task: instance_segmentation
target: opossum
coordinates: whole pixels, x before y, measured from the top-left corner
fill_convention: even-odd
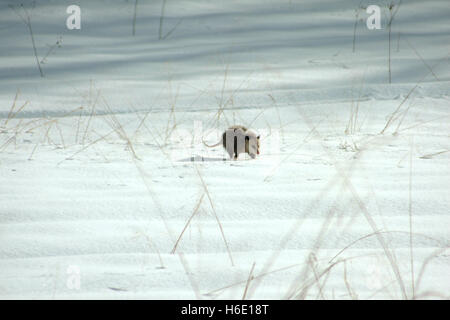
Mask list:
[[[229,128],[222,134],[222,139],[217,143],[213,145],[208,145],[203,141],[204,145],[211,148],[219,146],[221,143],[231,158],[235,160],[237,159],[240,153],[248,153],[253,160],[256,156],[260,154],[260,136],[252,130],[248,129],[243,126],[236,125]]]

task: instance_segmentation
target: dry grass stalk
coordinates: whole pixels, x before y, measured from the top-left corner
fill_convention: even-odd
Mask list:
[[[416,280],[415,287],[416,292],[419,292],[419,287],[420,289],[421,282],[425,273],[425,271],[430,262],[441,254],[450,249],[450,245],[446,245],[446,247],[438,249],[426,258],[425,260],[422,264],[419,274]],[[416,294],[414,298],[417,299],[422,295],[420,294]]]
[[[58,120],[57,122],[56,120],[55,125],[59,133],[61,141],[61,143],[64,149],[66,148],[66,146],[64,140],[64,139],[61,128],[60,127],[58,124]]]
[[[347,263],[345,260],[344,265],[344,280],[348,293],[352,300],[356,300],[358,299],[357,295],[356,295],[351,287],[349,281],[348,283],[347,272]]]
[[[31,13],[27,10],[23,4],[20,4],[20,8],[22,9],[22,12],[14,6],[13,5],[9,5],[9,6],[18,16],[23,22],[26,26],[29,32],[31,39],[34,54],[37,66],[41,77],[45,77],[42,69],[40,63],[38,56],[33,32],[31,22]],[[31,12],[34,10],[35,6],[35,1],[33,1],[31,5]]]
[[[376,232],[378,229],[368,210],[356,191],[353,185],[350,180],[348,175],[337,163],[332,153],[328,149],[324,148],[324,150],[333,161],[337,170],[337,172],[341,178],[345,187],[351,194],[354,200],[357,204],[363,215],[366,220],[371,228]],[[405,286],[399,270],[398,266],[395,261],[395,256],[393,252],[389,249],[383,237],[380,233],[375,233],[375,235],[383,250],[385,255],[389,262],[392,270],[396,278],[402,294],[405,299],[407,298]],[[304,119],[305,123],[311,128],[313,127],[308,118],[304,114],[300,113]],[[321,138],[317,130],[315,130],[316,135]],[[320,139],[321,142],[324,139]]]
[[[157,209],[164,224],[166,230],[168,234],[172,239],[172,232],[170,227],[165,218],[164,212],[162,207],[156,196],[152,190],[146,178],[147,174],[143,169],[135,157],[131,157],[137,169],[141,178]],[[184,256],[181,252],[177,252],[177,255],[180,261],[180,262],[184,269],[189,281],[194,293],[195,293],[197,300],[201,299],[200,291],[198,285],[193,277],[193,273],[190,269],[188,262]]]
[[[393,0],[390,4],[388,4],[389,13],[390,15],[388,23],[388,67],[389,79],[389,83],[391,83],[391,34],[392,24],[395,17],[400,7],[402,0],[400,0],[398,4],[396,5]]]
[[[213,120],[208,123],[208,127],[212,127],[211,126],[215,127],[219,125],[220,123],[220,116],[223,115],[228,126],[229,122],[226,116],[225,111],[229,103],[234,100],[234,95],[240,90],[244,83],[246,83],[249,79],[252,74],[253,74],[254,70],[252,70],[240,83],[236,89],[232,91],[228,97],[228,99],[224,101],[222,99],[222,101],[216,97],[216,98],[218,102],[219,108],[215,113],[212,118],[212,119]],[[226,67],[224,78],[224,82],[226,81],[228,70],[228,64]],[[225,85],[222,86],[222,91],[224,92]],[[221,92],[221,96],[225,94]]]
[[[0,147],[0,152],[3,152],[9,145],[10,144],[13,142],[15,142],[17,136],[15,133],[14,135],[8,138]]]
[[[310,279],[307,279],[307,280],[303,282],[303,286],[302,286],[295,292],[288,297],[288,299],[300,299],[302,300],[306,298],[309,288],[311,287],[319,281],[323,276],[328,274],[334,267],[350,259],[345,259],[343,260],[339,260],[335,262],[327,267],[322,271],[315,275]]]
[[[404,234],[408,236],[411,234],[409,231],[400,231],[394,230],[388,231],[384,231],[378,230],[380,231],[373,232],[363,236],[353,241],[340,250],[339,252],[328,261],[328,263],[331,263],[345,251],[358,242],[374,236],[379,233],[382,234],[386,234],[395,233]],[[418,233],[412,233],[416,236],[420,236],[429,240],[435,241],[437,245],[441,246],[446,244],[440,243],[442,242],[437,239],[424,234]]]
[[[171,252],[173,254],[174,254],[181,239],[185,231],[190,224],[190,223],[193,218],[197,213],[199,209],[205,195],[205,193],[204,192],[198,201],[194,210],[192,214],[189,218],[181,232]]]
[[[310,253],[308,261],[309,266],[310,266],[314,276],[315,280],[316,280],[315,283],[317,285],[319,294],[322,300],[326,300],[324,295],[323,292],[316,266],[317,262],[317,260],[314,254],[315,253]]]
[[[413,137],[411,137],[410,148],[410,159],[409,182],[409,186],[408,190],[409,202],[408,208],[409,218],[409,229],[410,235],[409,239],[410,249],[410,258],[411,276],[412,296],[413,300],[415,296],[414,273],[414,263],[413,246],[413,242],[412,235],[413,237],[412,220],[412,170],[413,148]]]
[[[45,140],[48,140],[48,135],[53,123],[54,122],[47,123],[48,127],[44,136],[43,142],[45,142]],[[32,160],[32,158],[38,146],[39,142],[39,139],[38,141],[35,145],[28,159],[28,160]]]
[[[172,101],[170,103],[170,111],[169,116],[167,122],[165,133],[165,139],[164,144],[167,144],[167,141],[172,134],[175,129],[176,129],[177,125],[177,123],[175,113],[175,108],[178,97],[180,87],[178,85],[177,90],[175,96],[173,96],[172,89],[171,81],[171,77],[169,77],[169,88],[170,96]]]
[[[110,122],[108,122],[105,117],[105,121],[111,126],[109,127],[113,128],[120,139],[124,140],[127,146],[128,150],[130,150],[131,154],[134,159],[139,159],[135,151],[135,149],[132,142],[129,138],[123,126],[119,121],[115,115],[105,99],[103,97],[103,101],[109,113],[108,115],[110,119]]]
[[[350,116],[347,126],[345,130],[345,134],[349,135],[355,134],[357,129],[357,125],[359,109],[359,103],[360,105],[364,84],[364,80],[365,76],[363,76],[360,86],[358,97],[355,107],[354,102],[353,93],[352,96],[352,100]]]
[[[82,148],[71,155],[72,156],[67,157],[56,164],[59,165],[66,160],[70,160],[74,157],[87,149],[97,143],[103,140],[110,135],[117,132],[117,129],[114,128],[114,129],[106,134],[103,135],[99,138],[82,147]]]
[[[253,273],[255,266],[256,263],[254,262],[252,265],[249,275],[244,291],[243,295],[242,300],[245,300],[246,298],[247,293],[251,280],[252,282],[253,277]]]
[[[210,203],[215,218],[218,224],[223,240],[227,250],[230,261],[232,266],[234,266],[234,263],[230,249],[224,233],[223,227],[217,214],[215,210],[214,204],[211,197],[208,189],[198,168],[197,165],[193,164],[199,177],[201,181],[202,185]]]
[[[248,278],[245,280],[239,281],[235,283],[213,290],[204,294],[204,295],[208,296],[212,296],[220,294],[223,291],[239,285],[247,284],[248,280]],[[267,272],[263,273],[261,273],[258,275],[252,276],[252,280],[259,279],[271,274],[272,274],[288,270],[299,266],[301,264],[296,264],[284,267]]]
[[[449,152],[450,150],[444,150],[439,152],[438,152],[425,155],[424,155],[419,158],[424,159],[430,159],[435,156],[441,154]]]
[[[413,51],[414,51],[416,55],[433,76],[436,79],[434,80],[440,81],[440,80],[434,72],[431,66],[427,63],[426,62],[416,49],[405,36],[405,39],[408,44]]]
[[[176,29],[182,21],[182,19],[179,20],[174,27],[170,30],[164,35],[163,34],[163,25],[164,21],[165,13],[166,0],[163,0],[162,3],[160,18],[159,29],[159,37],[158,35],[159,40],[163,40],[170,36]]]
[[[83,135],[82,142],[83,146],[85,143],[85,139],[87,138],[88,132],[91,122],[92,119],[95,113],[95,109],[98,99],[100,96],[100,90],[98,90],[97,95],[95,101],[91,106],[91,110],[90,115],[88,119],[88,122],[86,126],[85,131]]]
[[[80,107],[80,114],[78,118],[77,125],[76,133],[75,138],[75,143],[78,144],[78,139],[80,128],[80,124],[83,111],[83,107]]]
[[[51,119],[49,120],[45,120],[45,122],[31,128],[26,130],[25,132],[28,133],[32,132],[34,130],[43,126],[46,126],[55,122],[57,122],[60,120],[58,119]],[[78,107],[66,113],[59,117],[61,118],[65,117],[78,110],[82,109],[82,107]],[[38,121],[44,120],[42,119],[35,120]],[[31,121],[34,122],[36,122],[35,121]]]
[[[20,93],[20,90],[17,90],[13,103],[8,114],[7,118],[4,123],[5,128],[6,127],[9,121],[15,118],[25,107],[29,102],[30,101],[26,101],[22,106],[17,109],[17,111],[14,110],[16,105],[17,100]]]
[[[138,0],[135,0],[134,7],[134,11],[132,25],[132,35],[135,36],[136,23],[137,9]]]
[[[299,149],[312,139],[312,134],[319,124],[324,120],[320,120],[308,133],[302,141],[287,155],[275,165],[269,173],[264,179],[264,181],[268,181],[272,178],[275,173],[283,163],[284,162],[290,157],[297,152],[298,148]]]
[[[360,10],[362,9],[362,0],[361,0],[358,6],[355,10],[355,18],[353,30],[353,43],[352,50],[353,54],[355,52],[356,40],[356,35],[357,27],[359,19]]]
[[[401,115],[400,110],[403,105],[408,99],[413,92],[417,89],[421,82],[423,82],[428,75],[428,72],[420,81],[416,83],[416,85],[412,88],[410,90],[403,100],[389,117],[384,127],[381,131],[380,134],[384,134],[384,133],[388,128],[391,124],[393,122]]]

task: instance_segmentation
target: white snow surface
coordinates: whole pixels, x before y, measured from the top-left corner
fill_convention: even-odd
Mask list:
[[[223,1],[166,1],[163,20],[161,16],[162,1],[138,1],[134,36],[132,32],[135,1],[115,0],[76,1],[81,9],[81,30],[66,29],[67,8],[73,1],[37,1],[34,9],[25,1],[26,11],[12,2],[0,1],[0,243],[0,299],[448,299],[450,295],[450,197],[450,125],[450,33],[448,1],[402,1],[391,26],[391,84],[388,79],[388,34],[386,2],[269,0]],[[261,155],[254,160],[242,155],[235,162],[219,147],[208,149],[201,142],[216,143],[224,129],[238,123],[261,132]],[[364,22],[368,14],[357,6],[380,5],[382,30],[369,30]],[[43,78],[39,73],[29,31],[17,13],[29,14]],[[355,52],[352,50],[356,12]],[[62,47],[53,46],[61,36]]]

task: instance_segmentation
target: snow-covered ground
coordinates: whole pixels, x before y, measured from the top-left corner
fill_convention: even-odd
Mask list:
[[[449,136],[450,96],[450,8],[447,1],[402,1],[391,27],[391,84],[388,71],[389,42],[387,1],[256,1],[166,1],[161,20],[162,1],[108,0],[76,1],[81,9],[81,30],[66,29],[67,8],[73,1],[37,1],[34,10],[28,2],[23,9],[13,1],[0,1],[0,235],[0,298],[48,299],[117,298],[136,299],[299,299],[374,299],[449,298],[450,294]],[[216,143],[222,130],[233,124],[245,124],[261,133],[261,154],[255,161],[242,155],[238,161],[230,161],[220,147],[208,149],[201,142]],[[361,8],[372,4],[380,6],[382,30],[369,30],[366,26],[367,13]],[[39,72],[27,23],[29,15],[43,78]]]

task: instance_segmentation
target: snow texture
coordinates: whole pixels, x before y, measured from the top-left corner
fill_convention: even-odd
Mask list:
[[[119,0],[76,1],[81,9],[81,30],[68,30],[66,9],[73,1],[37,1],[33,10],[31,2],[24,2],[24,9],[12,1],[0,1],[0,254],[0,299],[433,299],[450,297],[449,267],[450,215],[449,181],[450,7],[445,0],[395,2],[389,47],[389,11],[386,1],[207,0],[145,1]],[[261,133],[261,153],[255,160],[243,154],[234,162],[221,147],[207,148],[201,143],[215,144],[226,127],[240,124]],[[381,30],[369,30],[366,26],[367,13],[364,8],[372,4],[381,7]],[[31,24],[37,55],[36,59],[27,22]],[[389,49],[392,80],[389,84]]]

